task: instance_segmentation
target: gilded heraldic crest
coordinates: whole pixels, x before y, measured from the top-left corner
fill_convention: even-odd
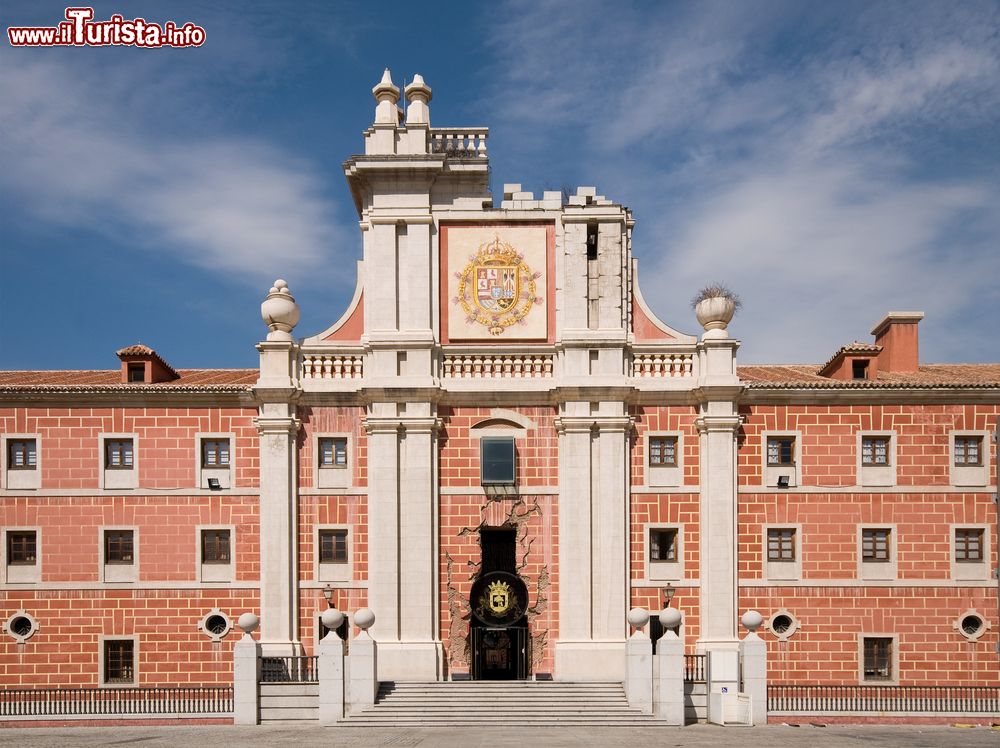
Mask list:
[[[487,591],[488,605],[491,611],[497,615],[503,615],[510,607],[512,603],[510,585],[505,582],[499,581],[495,581],[490,584]]]
[[[508,327],[522,322],[533,306],[543,304],[543,299],[537,295],[537,279],[541,277],[541,272],[533,272],[524,261],[524,256],[508,243],[502,241],[497,234],[494,239],[485,243],[478,248],[462,271],[455,274],[458,280],[457,295],[452,301],[460,305],[469,323],[477,323],[486,327],[492,335],[501,335]]]

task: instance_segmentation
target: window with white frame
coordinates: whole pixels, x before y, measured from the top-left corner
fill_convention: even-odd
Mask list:
[[[764,577],[773,580],[784,580],[799,579],[801,575],[801,561],[799,537],[801,530],[800,525],[764,526]]]
[[[896,436],[894,432],[879,432],[873,433],[859,432],[857,436],[857,454],[856,467],[859,485],[866,486],[890,486],[896,484]]]
[[[975,580],[986,581],[991,573],[987,561],[989,557],[989,534],[985,525],[977,526],[952,526],[951,531],[952,535],[951,574],[953,579],[970,581]]]
[[[319,488],[350,488],[352,477],[351,437],[347,434],[317,434],[313,440],[313,446],[315,457],[314,474],[314,485]]]
[[[646,438],[646,484],[650,486],[666,486],[675,487],[683,484],[683,460],[681,438],[681,433],[653,433],[648,434]]]
[[[4,531],[5,579],[9,583],[35,583],[40,581],[40,554],[39,542],[40,530],[36,528],[9,528]]]
[[[895,526],[878,526],[873,525],[859,527],[858,552],[858,575],[860,579],[877,580],[888,580],[897,578],[896,531]]]
[[[135,637],[102,637],[101,643],[102,651],[100,661],[100,683],[104,686],[133,686],[138,684],[137,669],[137,643]]]
[[[890,465],[890,437],[885,435],[862,436],[862,465],[867,467],[870,466],[886,466]]]
[[[101,477],[101,487],[105,489],[128,489],[138,487],[138,438],[133,434],[102,434],[99,439],[100,445],[102,466]]]
[[[197,527],[199,549],[200,569],[200,582],[231,582],[234,577],[234,552],[233,543],[234,527]]]
[[[235,475],[235,433],[197,433],[195,437],[197,486],[202,489],[215,490],[224,490],[232,487]]]
[[[322,525],[315,528],[314,540],[315,544],[315,559],[316,581],[321,582],[346,582],[351,580],[352,574],[351,539],[350,527],[342,525]]]
[[[952,486],[987,486],[990,480],[990,460],[989,437],[988,432],[974,431],[954,431],[949,435],[950,449],[950,474]]]
[[[41,485],[39,439],[37,435],[8,434],[3,440],[3,487],[10,490],[27,489],[38,489]]]
[[[763,444],[763,454],[762,465],[763,485],[772,487],[785,488],[800,486],[802,477],[802,433],[797,431],[784,431],[782,432],[764,432],[762,436]]]
[[[683,526],[678,525],[668,526],[653,524],[648,524],[644,526],[645,538],[646,577],[647,581],[659,581],[678,580],[683,578]]]
[[[138,531],[134,528],[100,528],[100,535],[102,566],[102,580],[107,583],[128,582],[135,582],[138,578]]]
[[[896,641],[894,636],[861,636],[861,681],[865,683],[881,683],[886,684],[893,683],[897,680]]]

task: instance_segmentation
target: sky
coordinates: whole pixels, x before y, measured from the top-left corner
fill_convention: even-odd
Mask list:
[[[730,326],[742,363],[821,363],[852,340],[870,341],[870,328],[889,310],[922,310],[921,357],[924,362],[1000,362],[1000,2],[757,2],[613,2],[370,3],[95,2],[95,20],[121,16],[204,27],[205,43],[190,48],[84,47],[19,48],[0,41],[0,369],[114,369],[116,349],[142,341],[176,367],[256,367],[255,345],[266,333],[258,308],[274,278],[286,278],[303,312],[295,335],[314,335],[339,318],[352,296],[362,240],[341,163],[363,149],[362,132],[373,120],[372,89],[387,66],[400,86],[420,72],[432,89],[431,126],[488,126],[492,192],[513,181],[536,193],[588,185],[635,212],[634,248],[644,297],[665,323],[690,334],[699,331],[689,301],[700,287],[719,280],[739,292],[744,306]],[[4,0],[0,7],[4,36],[8,26],[55,26],[67,6],[43,0]]]

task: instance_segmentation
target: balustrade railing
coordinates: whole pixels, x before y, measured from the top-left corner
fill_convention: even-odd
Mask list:
[[[439,128],[430,130],[431,153],[438,154],[444,154],[451,157],[468,158],[487,158],[487,146],[488,128]]]
[[[363,356],[359,354],[329,354],[303,353],[301,364],[301,375],[303,379],[357,379],[363,377]]]
[[[632,360],[632,377],[690,377],[694,375],[694,356],[690,353],[669,354],[665,353],[634,353]]]
[[[553,355],[505,354],[463,354],[443,356],[442,373],[443,378],[540,378],[553,376]]]
[[[318,656],[288,656],[284,657],[261,657],[261,683],[303,683],[318,682]]]
[[[856,685],[789,685],[773,684],[768,686],[768,711],[783,713],[805,712],[824,713],[863,712],[904,713],[1000,714],[1000,686],[878,686]]]
[[[210,714],[227,714],[233,712],[233,688],[229,686],[186,686],[182,687],[13,689],[0,689],[0,717],[92,715]]]
[[[684,654],[684,678],[685,682],[706,682],[706,662],[707,656],[704,654]]]

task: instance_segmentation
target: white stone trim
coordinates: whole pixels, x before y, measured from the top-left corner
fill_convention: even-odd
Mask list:
[[[764,624],[764,628],[771,632],[776,639],[784,642],[789,640],[799,629],[802,626],[796,616],[785,608],[781,608],[772,614]],[[774,630],[774,623],[776,619],[783,616],[787,617],[791,623],[786,631],[779,633]]]
[[[858,684],[863,685],[879,685],[890,686],[899,685],[899,638],[897,633],[881,633],[863,632],[857,634],[858,658]],[[887,680],[866,680],[864,676],[864,641],[868,638],[885,638],[892,639],[892,647],[891,678]]]
[[[986,487],[989,481],[991,465],[991,458],[993,451],[990,431],[970,430],[957,430],[949,432],[949,459],[950,481],[953,486],[962,487]],[[976,436],[981,437],[981,464],[976,466],[959,466],[955,464],[955,438]]]
[[[40,433],[6,433],[0,440],[0,448],[2,452],[0,456],[0,487],[15,492],[26,490],[36,490],[41,488],[42,458],[43,460],[42,438]],[[20,440],[35,440],[35,446],[36,464],[34,469],[25,469],[9,470],[7,464],[9,456],[8,442]]]
[[[39,629],[39,624],[36,618],[22,608],[17,610],[7,618],[2,627],[4,632],[6,633],[19,644],[23,644],[35,634]],[[20,634],[13,631],[12,625],[15,620],[22,617],[28,620],[30,624],[30,628],[28,632],[24,634]]]
[[[236,553],[236,525],[206,524],[196,526],[195,531],[196,557],[196,577],[199,582],[205,584],[214,584],[222,582],[232,582],[235,577]],[[230,560],[229,564],[217,563],[206,564],[203,559],[202,533],[207,530],[229,530]]]
[[[897,467],[898,463],[897,448],[897,432],[888,430],[874,430],[870,431],[857,431],[856,436],[856,471],[858,485],[867,487],[874,486],[895,486],[897,482]],[[863,440],[867,437],[889,437],[888,458],[889,464],[885,466],[863,466]]]
[[[5,582],[13,585],[36,584],[41,581],[42,559],[42,541],[43,535],[41,526],[6,526],[0,536],[1,547],[0,552]],[[8,551],[8,533],[20,531],[35,533],[36,555],[35,565],[10,565],[7,555]]]
[[[986,524],[964,523],[951,524],[949,530],[950,560],[951,578],[955,580],[974,581],[991,581],[991,569],[989,561],[991,557],[991,545],[992,535],[990,525]],[[978,562],[957,562],[956,557],[956,537],[958,529],[977,529],[982,531],[983,537],[983,559]]]
[[[124,492],[120,489],[52,489],[40,490],[31,494],[31,498],[72,497],[121,496]],[[176,496],[184,497],[217,495],[219,492],[206,489],[184,488],[151,488],[143,487],[140,494],[130,492],[126,495],[131,497],[142,496]],[[240,487],[238,491],[231,491],[226,495],[237,496],[260,496],[260,490],[255,487]],[[4,490],[0,488],[0,497],[16,497],[25,495],[23,491]]]
[[[98,686],[109,688],[134,688],[140,685],[139,674],[139,641],[137,635],[102,635],[99,638],[98,665]],[[105,665],[105,642],[131,640],[133,644],[132,682],[128,683],[117,682],[111,683],[106,682]]]
[[[952,627],[962,636],[971,642],[978,640],[987,630],[991,628],[991,624],[987,617],[974,608],[970,608],[961,613],[955,620]],[[964,630],[962,626],[962,621],[970,616],[976,616],[981,622],[980,626],[975,632],[969,633]]]
[[[857,575],[859,580],[892,580],[898,578],[898,530],[895,523],[864,523],[857,526],[856,541],[857,565]],[[885,562],[865,562],[862,557],[863,533],[867,529],[889,529],[889,560]]]
[[[313,485],[318,489],[346,489],[351,487],[353,482],[355,451],[353,434],[346,432],[317,432],[310,438],[310,445],[313,453],[312,468]],[[342,466],[320,467],[320,440],[325,438],[346,439],[346,464]]]
[[[230,617],[220,609],[216,607],[207,612],[198,623],[198,629],[206,636],[214,642],[218,642],[228,634],[233,628],[233,623]],[[220,617],[225,621],[226,627],[224,631],[220,633],[216,633],[209,630],[207,626],[209,619],[217,616]]]
[[[798,523],[768,523],[762,525],[761,532],[762,554],[762,565],[765,579],[774,582],[782,583],[791,580],[802,579],[802,551],[804,547],[802,535],[802,525]],[[772,529],[794,529],[794,560],[789,562],[785,561],[768,561],[768,532]]]
[[[684,546],[685,526],[681,523],[669,523],[658,522],[643,524],[643,546],[644,562],[643,566],[645,573],[642,582],[654,583],[661,585],[666,582],[677,582],[684,579]],[[676,561],[672,562],[666,561],[654,562],[650,560],[650,530],[676,530]]]
[[[768,430],[761,433],[761,464],[762,486],[777,488],[779,477],[786,474],[789,478],[789,487],[798,487],[802,481],[802,459],[803,437],[801,430]],[[768,466],[768,439],[777,437],[793,437],[795,441],[793,452],[793,465],[787,466]]]
[[[98,438],[99,482],[98,487],[102,489],[117,490],[139,488],[140,448],[138,433],[99,433]],[[106,469],[106,442],[110,440],[128,440],[132,440],[133,457],[133,464],[131,469]]]
[[[996,589],[996,582],[972,581],[959,581],[947,579],[887,580],[827,579],[816,580],[808,578],[804,580],[776,581],[760,579],[749,579],[740,581],[738,586],[749,588],[768,588],[775,589],[784,587],[793,588],[879,588],[915,588],[930,587],[980,589],[989,591]]]
[[[354,549],[353,544],[354,538],[353,527],[348,524],[319,524],[313,526],[313,559],[314,581],[320,585],[350,582],[353,576]],[[342,564],[338,563],[320,563],[320,532],[324,530],[346,530],[347,562]]]
[[[99,546],[98,551],[100,574],[101,582],[124,583],[137,581],[139,577],[140,551],[140,534],[138,526],[115,525],[99,526],[98,538]],[[133,564],[107,564],[105,557],[105,534],[109,531],[133,531]]]
[[[195,464],[196,486],[200,489],[209,491],[207,483],[208,478],[218,478],[223,490],[230,490],[234,485],[237,466],[236,432],[198,432],[194,435],[195,443]],[[229,440],[229,461],[228,468],[204,468],[202,462],[203,442],[209,440],[224,440]]]
[[[647,431],[644,437],[644,450],[645,482],[648,487],[678,487],[683,484],[684,472],[684,455],[683,432],[679,431]],[[650,443],[652,438],[675,438],[675,454],[676,462],[674,466],[655,466],[650,463]]]

